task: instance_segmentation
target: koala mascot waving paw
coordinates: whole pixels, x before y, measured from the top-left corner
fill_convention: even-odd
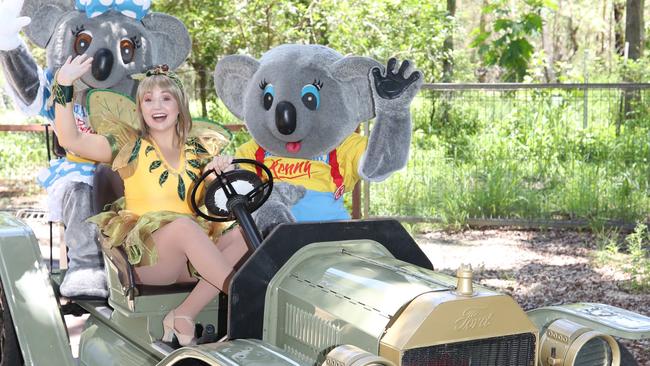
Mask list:
[[[87,54],[93,57],[92,69],[75,86],[74,113],[79,131],[92,132],[87,120],[85,97],[88,91],[95,88],[111,89],[134,97],[138,83],[130,75],[141,73],[157,64],[167,64],[172,68],[178,67],[187,57],[191,48],[191,41],[186,28],[177,18],[165,14],[149,12],[151,0],[0,0],[0,64],[8,84],[8,91],[19,108],[29,115],[40,115],[54,121],[54,106],[47,102],[51,93],[51,83],[57,70],[69,56]],[[50,220],[63,222],[65,226],[64,240],[68,247],[69,267],[60,289],[61,294],[70,297],[82,296],[107,297],[108,293],[96,227],[84,220],[103,209],[94,201],[93,192],[105,188],[106,182],[99,174],[107,169],[68,153],[65,158],[51,161],[51,167],[39,175],[39,181],[47,189]],[[47,64],[44,69],[38,66],[18,34],[21,29],[32,42],[46,50]]]
[[[244,121],[253,139],[239,148],[235,156],[263,161],[272,171],[277,186],[268,202],[255,213],[255,220],[262,233],[268,234],[273,227],[282,222],[336,220],[351,218],[343,205],[342,194],[356,184],[359,178],[371,181],[381,181],[406,165],[411,137],[411,120],[409,108],[423,81],[422,73],[414,70],[412,62],[404,61],[399,65],[396,59],[389,60],[387,67],[368,57],[346,57],[327,47],[315,45],[283,45],[266,52],[259,61],[249,56],[233,55],[225,57],[217,64],[214,75],[217,94],[233,114]],[[376,117],[376,121],[368,140],[354,132],[360,123]]]

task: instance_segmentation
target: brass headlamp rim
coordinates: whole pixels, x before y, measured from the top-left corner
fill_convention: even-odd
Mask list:
[[[595,338],[600,338],[606,341],[610,347],[612,354],[612,361],[611,366],[620,366],[620,357],[621,359],[620,349],[617,342],[610,336],[599,331],[591,330],[582,334],[576,338],[566,352],[565,365],[574,365],[579,352],[585,344]]]

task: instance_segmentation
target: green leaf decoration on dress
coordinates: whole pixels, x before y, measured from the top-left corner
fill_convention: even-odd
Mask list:
[[[150,145],[149,147],[148,145],[145,151],[145,156],[149,156],[148,155],[150,152],[155,150],[155,148],[154,147]]]
[[[168,178],[169,174],[168,170],[165,170],[161,175],[159,179],[159,184],[162,188],[162,186],[166,181]]]
[[[141,145],[141,138],[138,138],[135,143],[134,147],[132,151],[129,159],[127,163],[128,164],[135,160],[137,157],[138,156]]]
[[[149,168],[149,172],[151,172],[161,166],[162,162],[161,160],[156,160],[151,163]]]
[[[198,178],[198,176],[193,172],[189,170],[186,170],[187,175],[189,176],[192,181],[196,181]]]
[[[178,185],[177,188],[177,192],[181,200],[185,201],[185,193],[186,195],[185,189],[185,185],[183,180],[181,176],[179,175]]]
[[[207,154],[208,152],[200,143],[196,142],[194,142],[195,152],[197,154]]]
[[[198,169],[200,169],[201,165],[200,161],[196,159],[191,159],[186,162],[192,167]]]

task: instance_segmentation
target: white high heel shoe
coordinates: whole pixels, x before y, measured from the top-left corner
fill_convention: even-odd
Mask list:
[[[163,342],[171,343],[175,334],[180,346],[196,345],[196,339],[192,333],[192,335],[188,335],[180,333],[174,326],[175,320],[179,319],[189,322],[194,328],[194,321],[192,318],[185,316],[176,316],[173,310],[167,314],[163,320],[163,325],[164,333],[162,339]]]

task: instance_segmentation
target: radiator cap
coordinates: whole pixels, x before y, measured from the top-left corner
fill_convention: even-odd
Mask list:
[[[473,277],[473,272],[470,264],[461,264],[458,269],[456,274],[457,280],[456,293],[461,296],[474,296],[475,294],[472,281]]]

